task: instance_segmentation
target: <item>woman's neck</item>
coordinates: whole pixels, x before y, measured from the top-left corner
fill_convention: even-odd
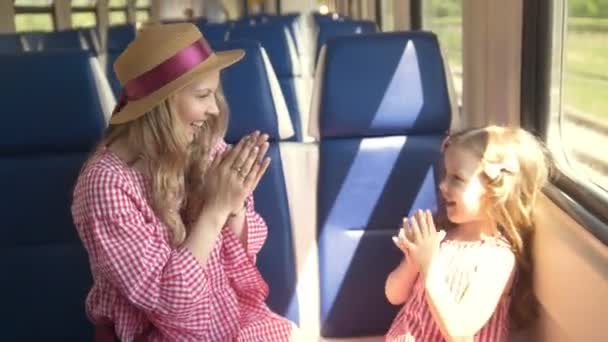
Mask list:
[[[109,150],[117,156],[122,160],[128,165],[134,169],[140,172],[145,172],[145,161],[141,158],[140,153],[135,151],[130,147],[125,139],[119,139],[107,146],[108,151]]]

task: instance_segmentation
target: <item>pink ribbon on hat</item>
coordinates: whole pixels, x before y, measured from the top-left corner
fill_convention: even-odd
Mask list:
[[[120,98],[112,113],[113,115],[123,109],[129,101],[138,100],[154,92],[197,66],[208,58],[213,52],[203,39],[199,39],[190,45],[179,51],[174,55],[156,66],[150,70],[135,78],[128,81],[123,87]]]

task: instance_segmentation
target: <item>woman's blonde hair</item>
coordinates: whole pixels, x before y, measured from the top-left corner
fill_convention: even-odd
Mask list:
[[[488,214],[497,224],[499,231],[509,243],[516,258],[517,270],[512,292],[512,300],[510,310],[511,321],[517,329],[532,321],[536,314],[536,299],[533,292],[531,243],[535,228],[534,217],[534,207],[541,190],[549,176],[551,162],[547,151],[538,139],[524,129],[495,126],[490,126],[462,131],[451,136],[446,141],[446,147],[455,145],[465,149],[479,157],[487,191],[486,201]]]
[[[204,182],[204,174],[211,158],[210,153],[214,145],[224,136],[227,125],[228,110],[220,88],[215,95],[220,115],[211,115],[206,119],[200,132],[192,142],[188,141],[185,132],[186,126],[181,122],[167,99],[144,115],[133,121],[118,125],[109,126],[102,143],[106,148],[119,139],[126,139],[127,146],[137,154],[136,160],[126,161],[131,165],[141,158],[146,161],[146,175],[150,177],[151,183],[151,205],[156,214],[160,217],[169,229],[173,245],[178,245],[184,241],[186,236],[186,228],[181,215],[182,211],[189,200],[188,196],[199,192]]]

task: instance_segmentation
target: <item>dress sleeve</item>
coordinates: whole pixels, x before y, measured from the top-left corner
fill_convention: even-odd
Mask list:
[[[268,229],[265,221],[255,210],[253,194],[247,198],[246,204],[245,223],[247,231],[247,253],[254,261],[257,254],[261,249],[266,239]]]
[[[96,277],[103,277],[112,284],[136,307],[146,313],[149,318],[157,323],[167,323],[176,319],[208,307],[205,303],[209,300],[209,284],[205,269],[186,248],[172,248],[166,240],[164,226],[157,220],[146,218],[140,208],[145,204],[144,199],[138,196],[129,188],[124,177],[109,170],[91,171],[84,195],[88,208],[91,212],[82,230],[83,241],[89,253],[92,269]]]

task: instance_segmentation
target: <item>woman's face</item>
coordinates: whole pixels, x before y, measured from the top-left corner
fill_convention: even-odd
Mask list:
[[[220,76],[219,71],[214,71],[200,76],[188,85],[176,92],[172,99],[173,101],[173,106],[180,121],[184,124],[187,141],[192,142],[203,126],[204,122],[212,116],[216,116],[220,114],[215,94],[219,85]]]

